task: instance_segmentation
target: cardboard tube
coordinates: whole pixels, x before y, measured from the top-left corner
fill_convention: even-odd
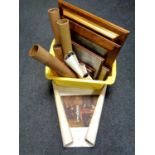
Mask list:
[[[59,60],[63,62],[64,60],[63,54],[62,47],[58,45],[56,45],[53,47],[54,51],[54,52],[56,56]]]
[[[65,55],[71,52],[72,50],[71,37],[69,24],[69,20],[67,19],[59,19],[57,22],[57,23],[59,30],[60,34],[60,38],[63,50],[64,55]]]
[[[89,75],[92,77],[94,76],[95,69],[87,64],[81,61],[80,60],[80,66],[82,64],[83,66],[84,64],[86,68]]]
[[[51,26],[51,30],[52,29],[54,34],[55,42],[56,45],[60,44],[60,36],[57,24],[56,23],[59,18],[60,20],[60,17],[59,8],[52,8],[48,10],[48,14]]]
[[[39,45],[37,44],[33,46],[29,51],[29,56],[48,66],[56,72],[61,76],[65,77],[76,78],[76,76],[72,70],[68,68],[65,64],[60,61],[57,57],[53,56],[42,47]]]
[[[87,74],[88,73],[86,68],[85,64],[80,63],[81,70],[82,70],[84,74]]]
[[[77,73],[80,78],[84,78],[86,75],[82,70],[79,62],[74,52],[71,52],[67,55],[66,55],[64,59],[67,65],[71,68],[73,69],[71,70],[73,70]]]
[[[85,64],[81,64],[80,62],[81,71],[82,70],[85,75],[88,75],[83,79],[92,80],[93,80],[87,71]]]

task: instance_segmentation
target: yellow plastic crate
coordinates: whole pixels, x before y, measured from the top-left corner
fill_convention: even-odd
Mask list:
[[[62,77],[58,77],[56,73],[48,67],[46,65],[45,70],[45,77],[49,80],[53,80],[56,85],[70,87],[75,87],[89,89],[93,89],[98,90],[102,89],[105,85],[110,85],[114,84],[114,83],[116,79],[116,61],[113,63],[111,75],[108,76],[106,80],[103,81],[99,80],[88,80],[76,78],[70,78]],[[53,40],[51,44],[50,51],[51,54],[55,56],[53,49],[53,46],[55,41]]]

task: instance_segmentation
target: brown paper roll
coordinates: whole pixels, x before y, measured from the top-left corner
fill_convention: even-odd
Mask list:
[[[59,30],[60,34],[60,38],[63,49],[63,51],[64,55],[65,55],[71,52],[72,50],[71,37],[69,25],[69,20],[67,19],[59,19],[57,22],[57,23]]]
[[[76,77],[75,73],[71,70],[63,63],[56,57],[53,56],[42,47],[41,46],[37,44],[38,45],[34,45],[29,51],[29,56],[48,66],[56,72],[61,76],[73,78],[77,78]]]
[[[59,18],[60,20],[60,17],[59,8],[52,8],[48,10],[49,20],[50,20],[51,28],[53,31],[55,39],[55,44],[57,44],[55,45],[60,44],[60,36],[57,24],[56,23]]]
[[[55,45],[54,48],[53,46],[54,52],[56,56],[60,61],[64,62],[63,51],[62,52],[62,47],[58,45]]]

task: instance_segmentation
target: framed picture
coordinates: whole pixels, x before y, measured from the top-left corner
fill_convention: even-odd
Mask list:
[[[106,91],[106,85],[102,90],[98,91],[97,91],[93,89],[83,89],[71,87],[66,87],[58,86],[53,83],[53,91],[54,89],[55,100],[59,122],[61,134],[64,147],[93,147],[95,144],[97,134],[103,105]]]

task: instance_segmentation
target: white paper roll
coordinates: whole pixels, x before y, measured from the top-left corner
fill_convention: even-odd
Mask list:
[[[88,74],[85,64],[81,64],[80,62],[81,71],[82,70],[85,76],[87,73],[87,77],[83,78],[89,80],[93,80],[91,76]]]
[[[87,74],[87,70],[85,64],[80,63],[81,70],[82,70],[84,74]]]
[[[80,64],[74,52],[70,52],[70,53],[66,55],[64,60],[68,66],[76,72],[80,78],[83,78],[85,74],[83,72],[80,66]]]

